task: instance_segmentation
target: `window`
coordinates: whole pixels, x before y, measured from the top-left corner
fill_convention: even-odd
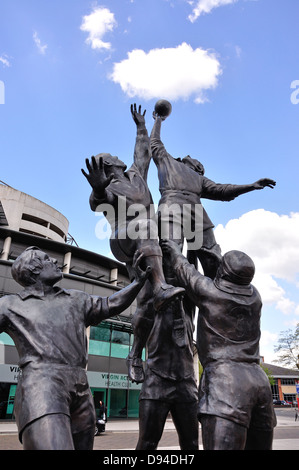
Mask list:
[[[44,219],[28,214],[24,213],[22,215],[22,220],[23,220],[34,223],[41,226],[48,228],[56,233],[60,236],[65,239],[65,234],[60,228]],[[25,233],[31,233],[37,235],[36,233],[28,231],[27,231],[23,229],[19,231],[21,231]]]
[[[295,404],[296,402],[296,394],[285,394],[284,392],[283,396],[284,394],[284,399],[285,401],[290,403],[291,404]]]
[[[286,378],[282,378],[281,381],[281,385],[295,385],[295,379]]]
[[[277,400],[280,399],[279,396],[279,390],[277,382],[277,379],[275,379],[275,383],[276,384],[272,385],[271,384],[272,394],[273,399]]]
[[[22,216],[22,220],[28,221],[42,226],[45,227],[49,226],[48,225],[48,222],[45,220],[35,216],[23,213]]]
[[[104,356],[108,356],[125,359],[128,355],[133,343],[134,338],[129,325],[123,324],[111,323],[104,321],[98,326],[92,326],[90,329],[89,354]],[[142,359],[145,360],[145,348],[142,354]]]
[[[127,397],[128,391],[126,390],[111,389],[110,392],[110,410],[109,417],[123,418],[127,418]]]
[[[65,239],[66,238],[64,232],[59,228],[53,224],[52,225],[51,223],[49,228],[60,236]]]
[[[125,331],[120,331],[112,329],[112,342],[115,343],[125,345],[129,345],[130,343],[130,335],[129,333]]]
[[[100,325],[95,327],[91,327],[90,332],[90,339],[92,340],[110,342],[111,336],[111,325],[107,323],[103,322]]]

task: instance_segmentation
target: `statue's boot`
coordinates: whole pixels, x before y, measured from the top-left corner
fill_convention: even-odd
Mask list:
[[[181,287],[175,287],[165,283],[163,283],[158,290],[154,292],[155,297],[154,298],[154,302],[153,304],[156,311],[159,311],[175,298],[180,297],[182,297],[185,293],[185,289]]]

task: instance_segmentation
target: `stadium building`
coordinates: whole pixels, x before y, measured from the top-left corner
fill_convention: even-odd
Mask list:
[[[122,264],[93,252],[80,248],[68,232],[69,222],[61,213],[44,203],[1,182],[0,187],[0,296],[18,292],[23,288],[15,282],[11,275],[11,267],[14,260],[29,246],[37,246],[52,257],[56,258],[64,274],[63,279],[57,284],[66,289],[78,289],[93,295],[109,296],[129,284],[126,267]],[[87,374],[97,410],[100,399],[106,404],[108,417],[138,417],[138,399],[141,386],[128,381],[126,360],[133,339],[131,319],[136,307],[134,302],[122,315],[103,322],[99,326],[89,328],[89,357]],[[7,334],[3,333],[0,336],[0,419],[12,419],[15,393],[18,377],[18,354],[13,342]]]

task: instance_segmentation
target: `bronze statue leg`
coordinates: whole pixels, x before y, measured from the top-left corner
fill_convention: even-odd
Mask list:
[[[264,430],[253,428],[249,428],[247,434],[247,438],[245,448],[245,450],[272,450],[273,436],[273,430]]]
[[[202,415],[200,419],[202,427],[202,437],[204,450],[244,450],[246,442],[247,428],[230,420],[211,415]]]
[[[71,430],[70,417],[63,414],[49,414],[51,415],[46,415],[32,422],[26,426],[22,434],[23,450],[74,450],[74,445]]]
[[[171,406],[171,414],[179,437],[179,441],[181,450],[198,450],[198,429],[197,408],[198,404],[196,400],[195,402],[181,403],[176,404]]]
[[[163,433],[164,427],[168,413],[170,408],[170,404],[157,400],[140,400],[139,411],[139,439],[135,450],[155,450],[157,447]]]
[[[140,383],[144,381],[144,374],[142,360],[142,351],[146,344],[148,337],[153,325],[155,312],[153,305],[153,297],[152,288],[150,282],[147,280],[144,286],[138,295],[136,300],[137,302],[137,307],[132,319],[132,324],[134,336],[133,344],[127,359],[128,373],[129,377],[133,382]]]

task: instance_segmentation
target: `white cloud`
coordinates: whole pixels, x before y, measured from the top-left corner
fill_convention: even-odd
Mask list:
[[[99,6],[94,8],[91,14],[84,16],[80,29],[83,31],[88,33],[88,36],[86,40],[86,43],[91,45],[92,49],[111,49],[111,43],[103,41],[103,38],[106,33],[111,32],[117,25],[114,15],[108,8],[103,7]]]
[[[277,361],[277,356],[274,352],[274,347],[277,343],[279,335],[277,333],[273,333],[266,330],[262,330],[261,332],[260,345],[260,352],[263,357],[264,355],[264,361],[267,363],[273,363],[276,359]]]
[[[282,312],[286,315],[293,314],[296,309],[296,303],[287,298],[282,297],[276,304],[276,308]]]
[[[272,333],[266,330],[263,330],[261,333],[261,345],[263,346],[267,346],[271,344],[276,341],[277,341],[278,337],[278,334],[276,333]]]
[[[6,67],[10,67],[11,64],[10,63],[6,55],[2,55],[1,57],[0,55],[0,63],[4,64],[2,65]]]
[[[163,98],[171,100],[186,99],[193,95],[195,98],[195,102],[200,103],[206,101],[204,94],[205,90],[216,87],[218,83],[218,77],[221,73],[221,68],[215,54],[209,51],[198,48],[193,50],[191,46],[184,42],[179,46],[171,48],[152,49],[147,53],[140,49],[136,49],[128,53],[127,59],[115,64],[110,79],[119,84],[124,92],[131,98],[137,96],[143,99],[148,100],[155,98]]]
[[[213,9],[222,6],[234,3],[235,3],[239,0],[197,0],[196,5],[193,9],[191,14],[187,17],[192,23],[196,21],[198,17],[202,14],[210,13]]]
[[[271,303],[284,314],[299,314],[299,306],[292,300],[288,296],[281,284],[286,282],[295,287],[299,273],[299,213],[292,213],[288,215],[282,215],[262,209],[258,209],[244,214],[238,219],[232,219],[224,226],[219,224],[215,229],[215,236],[222,249],[223,253],[233,249],[244,251],[252,258],[256,266],[256,272],[254,283],[260,292],[264,303]]]
[[[36,45],[40,54],[44,55],[48,46],[45,43],[44,46],[41,42],[40,38],[38,36],[37,32],[34,32],[33,34],[33,38]]]

